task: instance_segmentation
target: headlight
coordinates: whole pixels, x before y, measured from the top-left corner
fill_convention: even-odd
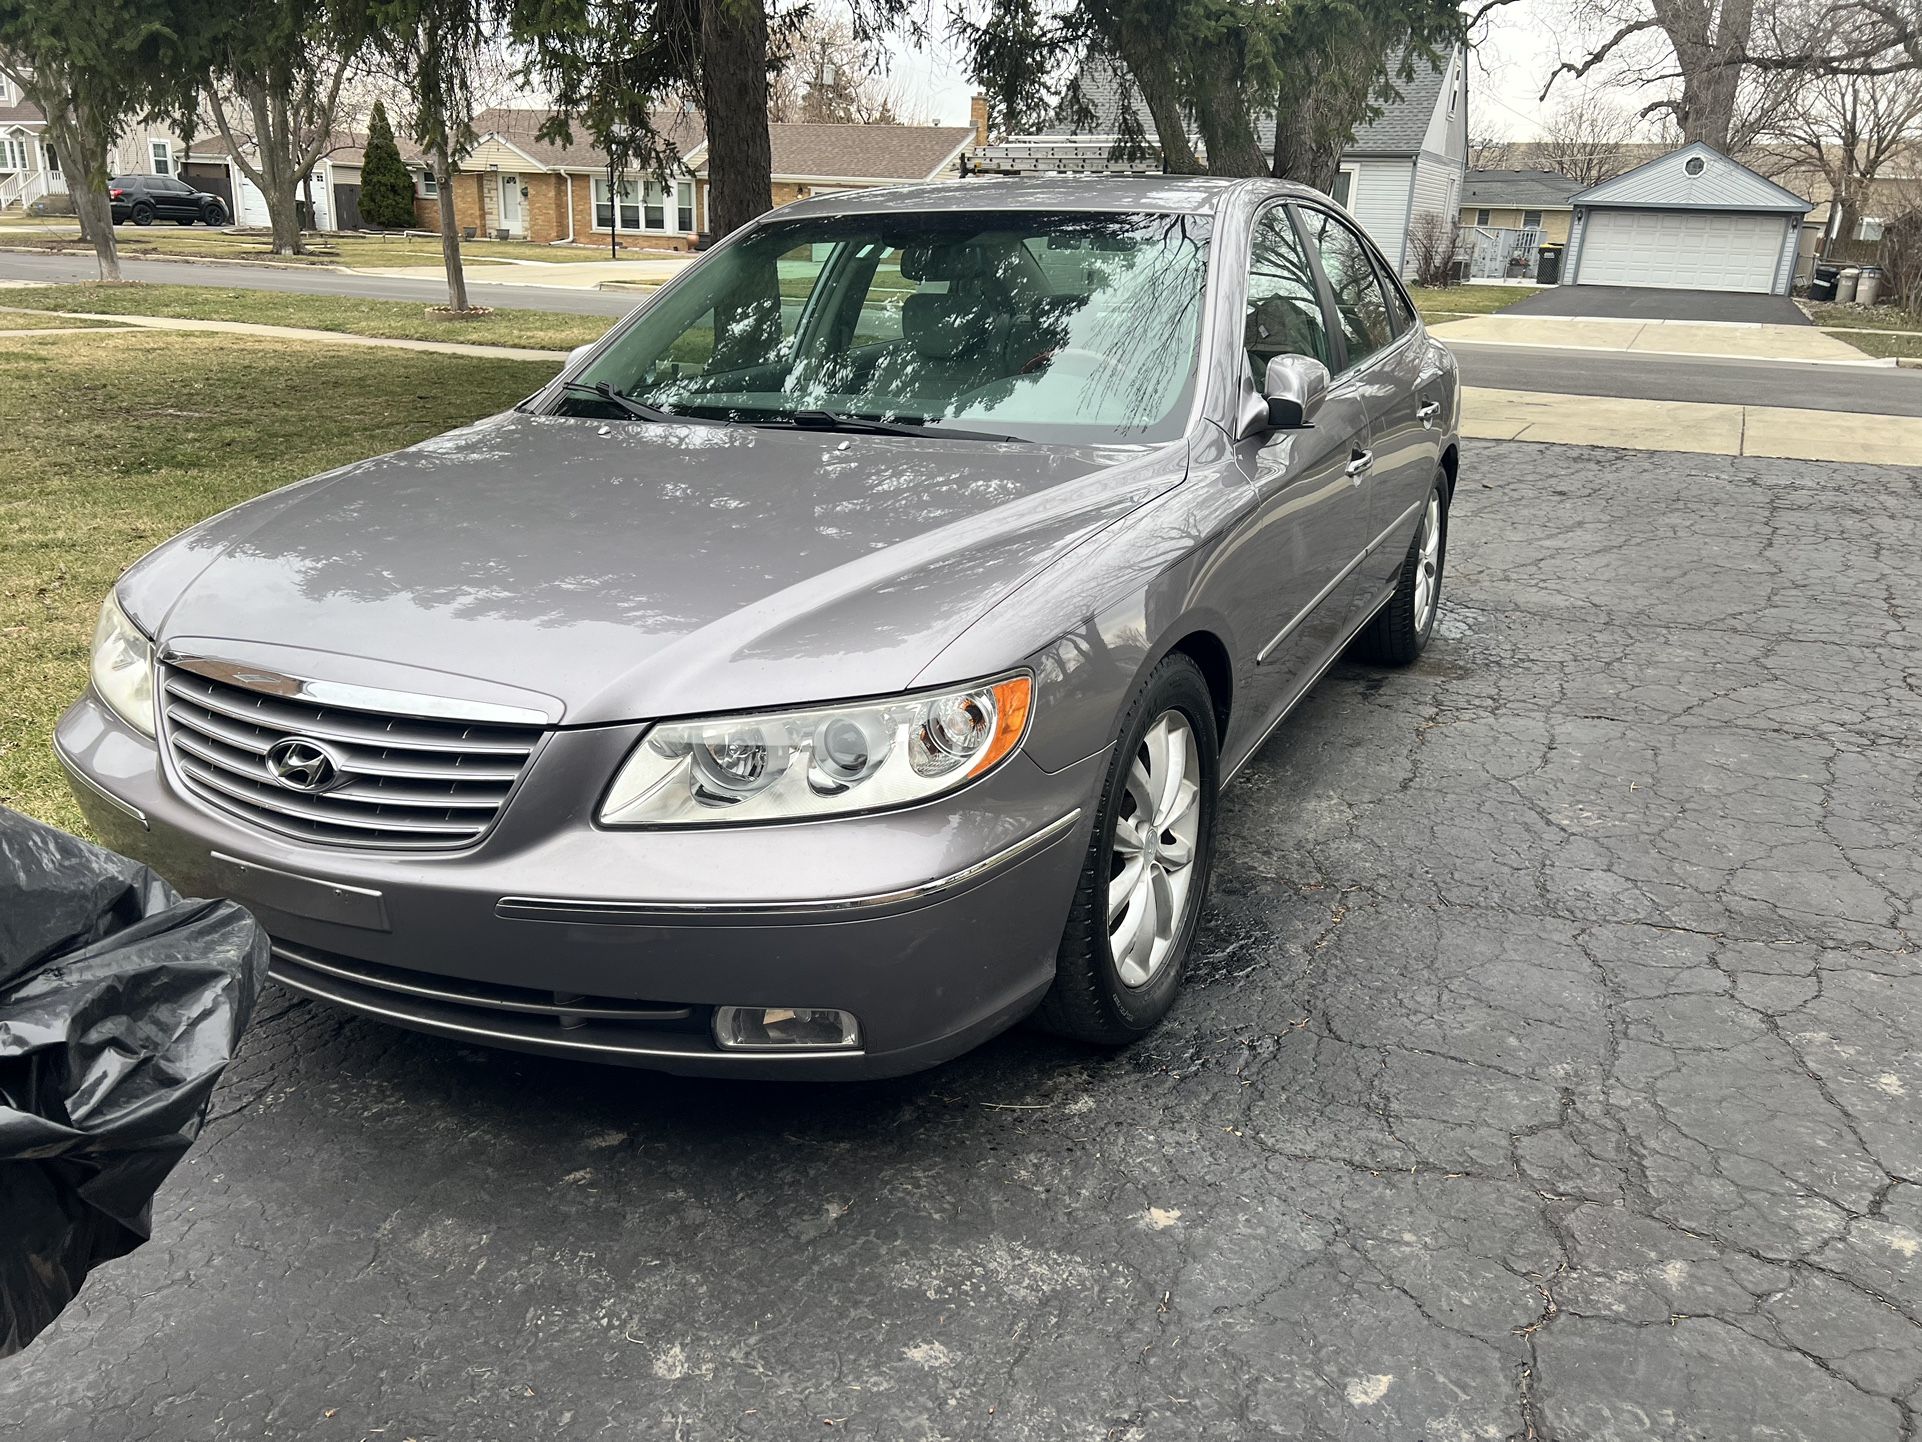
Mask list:
[[[650,730],[623,764],[599,811],[600,822],[618,826],[711,825],[810,818],[912,805],[956,789],[995,766],[1020,744],[1030,710],[1032,678],[1022,674],[958,691],[919,694],[881,702],[663,723]]]
[[[153,649],[147,638],[132,624],[110,591],[102,606],[93,640],[90,679],[97,694],[123,721],[150,737],[155,733],[153,682]]]

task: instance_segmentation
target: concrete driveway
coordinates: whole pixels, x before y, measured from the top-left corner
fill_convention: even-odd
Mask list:
[[[1105,1439],[1908,1439],[1922,1378],[1922,953],[1922,738],[1916,723],[1922,623],[1910,578],[1922,541],[1922,470],[1478,442],[1458,496],[1441,637],[1411,672],[1340,667],[1229,791],[1214,896],[1186,997],[1162,1034],[1112,1057],[1018,1034],[931,1075],[884,1084],[803,1089],[693,1083],[491,1053],[391,1030],[274,992],[220,1096],[204,1140],[159,1198],[152,1245],[102,1271],[44,1339],[0,1371],[0,1434],[76,1442],[828,1438]]]
[[[1503,312],[1509,315],[1575,317],[1806,326],[1812,324],[1790,298],[1731,292],[1699,291],[1646,287],[1569,285],[1545,289],[1518,302]]]

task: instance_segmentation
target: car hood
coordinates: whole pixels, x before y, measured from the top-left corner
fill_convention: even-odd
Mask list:
[[[210,519],[150,554],[121,583],[122,604],[163,647],[282,668],[284,674],[429,694],[535,704],[552,719],[579,724],[877,694],[906,688],[943,647],[1007,593],[1103,526],[1182,478],[1186,450],[1102,450],[753,428],[621,423],[512,413],[279,490]]]

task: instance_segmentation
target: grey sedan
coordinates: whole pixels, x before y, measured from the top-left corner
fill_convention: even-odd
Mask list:
[[[530,1050],[713,1075],[856,1077],[900,1073],[942,1061],[1029,1015],[1067,1036],[1120,1045],[1152,1029],[1174,1003],[1207,888],[1219,790],[1340,654],[1406,664],[1433,631],[1459,456],[1457,371],[1370,240],[1324,196],[1268,181],[972,181],[820,198],[781,209],[707,254],[514,411],[244,503],[161,546],[128,571],[102,608],[88,690],[61,719],[55,744],[95,827],[186,889],[244,900],[275,937],[275,974],[291,989],[427,1032]]]

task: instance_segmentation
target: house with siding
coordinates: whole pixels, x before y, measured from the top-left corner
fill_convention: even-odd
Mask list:
[[[568,144],[539,136],[553,111],[528,108],[499,108],[476,117],[477,143],[452,181],[457,222],[482,234],[544,242],[686,250],[707,230],[707,144],[701,117],[694,111],[661,111],[653,121],[676,155],[663,174],[629,172],[613,177],[606,157],[577,125]],[[771,123],[770,128],[775,205],[813,195],[958,176],[962,153],[978,138],[975,128],[870,124]],[[438,199],[432,175],[415,159],[417,219],[423,228],[438,229]]]
[[[1437,65],[1416,59],[1413,79],[1394,81],[1399,94],[1381,104],[1379,114],[1360,125],[1343,154],[1332,194],[1366,229],[1385,255],[1406,274],[1414,264],[1407,237],[1414,217],[1430,212],[1450,221],[1458,211],[1468,156],[1466,51],[1458,49]],[[1088,130],[1060,130],[1010,137],[999,143],[978,145],[969,151],[967,169],[972,174],[1093,173],[1155,173],[1163,167],[1151,142],[1144,157],[1117,154],[1122,117],[1130,111],[1141,132],[1152,140],[1155,128],[1137,88],[1117,61],[1091,61],[1081,75],[1081,90],[1096,118]],[[1256,135],[1273,135],[1273,114],[1254,117]],[[1200,151],[1200,133],[1191,129],[1191,137]]]
[[[33,208],[56,213],[72,213],[67,180],[57,150],[47,135],[46,115],[7,77],[0,74],[0,212]],[[109,174],[175,174],[183,157],[180,140],[163,125],[143,122],[129,126],[109,148]]]
[[[1482,169],[1467,171],[1461,193],[1459,218],[1462,229],[1488,229],[1537,232],[1540,242],[1567,244],[1573,212],[1572,196],[1583,187],[1582,183],[1550,170]]]

